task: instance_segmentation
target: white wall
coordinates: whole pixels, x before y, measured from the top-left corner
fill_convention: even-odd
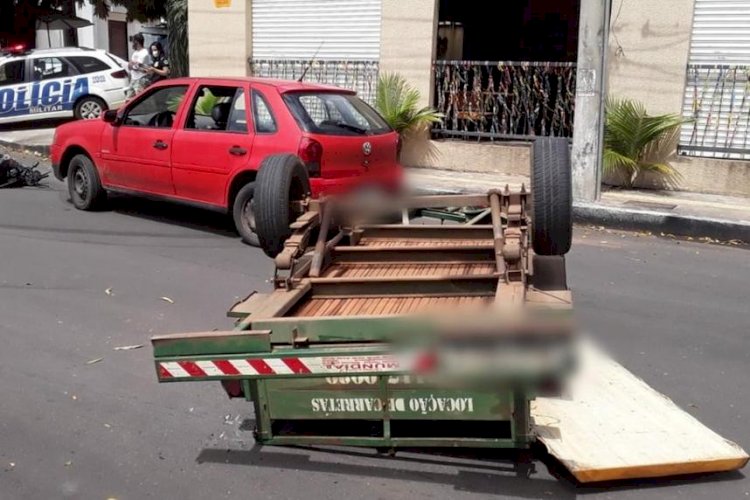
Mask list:
[[[76,16],[94,23],[90,26],[78,29],[78,46],[83,47],[109,50],[109,41],[108,20],[126,22],[127,10],[123,7],[112,7],[108,19],[102,19],[95,16],[93,6],[85,2],[82,6],[76,6]],[[51,30],[48,35],[46,28],[36,30],[36,47],[40,49],[54,47],[64,47],[63,31],[59,30]],[[129,37],[141,31],[143,25],[137,21],[128,22],[127,31]]]
[[[85,3],[81,6],[76,6],[76,15],[81,18],[94,22],[94,25],[84,28],[78,29],[78,45],[82,47],[96,48],[100,47],[96,43],[96,41],[100,20],[94,16],[93,10],[93,6],[88,3]]]
[[[46,48],[57,47],[61,47],[64,45],[63,40],[63,35],[62,31],[56,30],[51,30],[48,35],[47,29],[40,29],[36,31],[36,48],[42,49]]]

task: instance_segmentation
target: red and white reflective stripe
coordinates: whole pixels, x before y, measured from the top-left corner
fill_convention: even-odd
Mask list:
[[[353,355],[347,356],[265,358],[204,360],[198,361],[157,361],[158,377],[163,379],[172,378],[202,378],[216,376],[235,376],[331,374],[363,373],[374,372],[384,373],[404,371],[419,367],[419,358],[414,356],[370,355]]]

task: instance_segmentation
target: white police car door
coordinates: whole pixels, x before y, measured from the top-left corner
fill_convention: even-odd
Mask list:
[[[9,58],[0,62],[0,123],[5,123],[22,119],[28,115],[29,86],[26,77],[27,73],[26,62],[25,58]]]
[[[31,77],[31,87],[29,109],[30,114],[42,114],[47,118],[71,116],[76,101],[79,97],[88,93],[88,77],[78,75],[77,69],[64,58],[50,55],[48,56],[33,56],[29,58]]]

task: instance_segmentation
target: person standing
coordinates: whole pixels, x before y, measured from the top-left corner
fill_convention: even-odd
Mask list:
[[[130,98],[134,97],[146,88],[150,82],[149,77],[149,71],[152,63],[150,55],[144,46],[144,39],[143,35],[139,33],[132,37],[132,45],[133,51],[128,66],[130,74],[130,84],[126,92],[126,96]]]
[[[157,41],[151,44],[149,51],[152,61],[151,67],[149,68],[150,80],[152,84],[165,79],[169,77],[170,71],[169,62],[167,57],[160,42]]]

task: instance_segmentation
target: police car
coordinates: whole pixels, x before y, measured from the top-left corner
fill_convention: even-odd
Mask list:
[[[125,102],[125,90],[129,83],[126,61],[102,50],[73,47],[24,51],[22,45],[0,51],[0,124],[38,119],[64,118],[73,116],[79,119],[96,119],[106,110],[116,108]]]

